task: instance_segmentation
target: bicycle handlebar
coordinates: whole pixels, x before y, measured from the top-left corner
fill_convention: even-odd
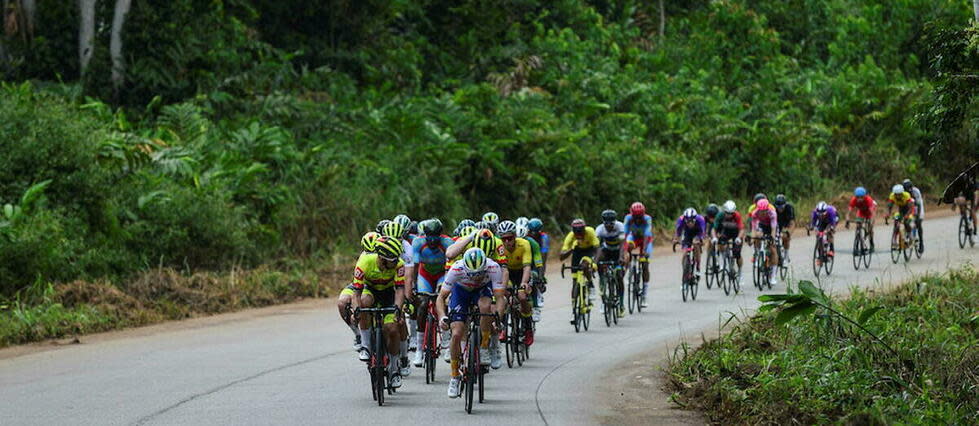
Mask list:
[[[564,270],[570,270],[573,272],[578,272],[584,269],[580,266],[570,266],[563,264],[562,263],[561,270],[561,275],[562,279],[565,278]]]

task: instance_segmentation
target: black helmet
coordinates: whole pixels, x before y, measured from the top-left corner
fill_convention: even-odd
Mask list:
[[[421,233],[426,236],[430,236],[432,237],[441,235],[443,231],[443,226],[440,220],[434,218],[422,222],[420,226]]]
[[[719,208],[716,204],[712,203],[706,207],[705,212],[707,216],[711,217],[715,217],[719,212]]]
[[[787,204],[787,200],[784,194],[778,194],[775,198],[774,204],[778,207],[781,207]]]
[[[607,209],[603,211],[601,215],[603,223],[607,224],[615,222],[617,218],[617,215],[615,211],[610,209]]]
[[[385,219],[380,221],[379,221],[375,229],[376,232],[381,233],[386,225],[392,221]]]
[[[903,186],[907,192],[910,192],[913,187],[912,181],[909,179],[904,179],[902,183]]]

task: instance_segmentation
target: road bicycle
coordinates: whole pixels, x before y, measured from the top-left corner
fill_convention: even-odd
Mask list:
[[[355,310],[355,314],[365,313],[370,314],[372,318],[369,334],[372,342],[368,348],[370,352],[370,358],[367,363],[367,368],[370,376],[373,398],[379,406],[383,406],[385,393],[392,394],[396,391],[390,384],[390,378],[387,373],[391,360],[386,348],[386,341],[383,330],[384,317],[389,314],[399,315],[399,309],[395,307],[385,307],[381,308],[359,308]]]
[[[832,248],[828,238],[828,234],[826,230],[818,230],[816,234],[816,239],[813,254],[813,258],[812,262],[814,274],[818,279],[821,271],[825,271],[825,275],[829,276],[833,270],[834,262],[834,257],[829,254]],[[807,228],[807,236],[812,229],[813,228]]]
[[[418,350],[423,351],[423,359],[425,370],[426,384],[435,383],[436,362],[441,354],[440,335],[438,317],[435,300],[429,302],[426,315],[424,332],[422,334],[423,339],[421,346]]]
[[[717,248],[717,244],[711,244],[711,248],[707,250],[706,265],[704,272],[706,286],[708,290],[712,289],[712,285],[716,284],[718,288],[722,286],[721,281],[723,278],[721,277],[720,254]]]
[[[627,300],[629,313],[641,312],[642,308],[642,279],[643,263],[648,263],[648,258],[638,253],[630,253],[630,257],[629,282]]]
[[[521,367],[528,354],[528,347],[524,344],[523,337],[525,333],[524,326],[524,319],[520,313],[522,308],[520,301],[514,288],[507,288],[506,293],[506,299],[507,313],[502,321],[503,325],[503,337],[500,342],[505,348],[507,362],[508,368],[513,368],[514,364]]]
[[[681,290],[683,302],[686,302],[689,296],[692,301],[696,299],[699,278],[696,275],[696,271],[695,250],[693,244],[688,247],[681,248],[684,252],[682,264],[682,271]],[[677,243],[673,243],[673,251],[676,252]]]
[[[897,264],[903,255],[905,262],[909,261],[913,251],[917,251],[918,246],[917,239],[917,234],[908,217],[894,217],[890,253],[892,263]],[[910,228],[911,232],[906,232]],[[887,223],[887,219],[885,219],[885,224]]]
[[[722,245],[725,247],[721,251],[721,271],[719,277],[720,284],[726,295],[730,295],[732,291],[736,296],[740,291],[740,281],[739,279],[741,270],[734,255],[734,239],[718,240],[717,245]]]
[[[858,218],[859,219],[846,221],[847,226],[852,223],[856,225],[855,230],[853,246],[853,263],[855,270],[859,270],[862,264],[865,269],[869,268],[873,254],[873,241],[871,240],[869,232],[865,228],[865,224],[870,227],[868,219]]]
[[[619,277],[618,269],[620,268],[619,262],[615,260],[603,260],[598,262],[601,295],[603,307],[603,315],[607,326],[611,327],[613,323],[618,325],[618,313],[623,295],[623,285]]]
[[[957,200],[960,213],[960,218],[958,230],[958,242],[960,249],[964,249],[967,242],[971,248],[975,245],[975,241],[976,229],[975,225],[971,219],[969,212],[971,212],[973,208],[972,202],[967,203],[963,200]]]
[[[788,268],[786,264],[786,261],[788,257],[788,253],[784,245],[784,240],[789,231],[780,231],[780,235],[778,239],[775,240],[775,248],[778,255],[778,264],[777,266],[780,279],[785,280],[788,274]]]
[[[478,402],[483,404],[485,397],[485,375],[487,371],[486,366],[482,365],[479,352],[482,336],[480,321],[482,317],[500,318],[495,314],[480,314],[478,304],[473,304],[466,316],[468,327],[468,337],[463,343],[462,351],[461,376],[462,374],[461,390],[465,395],[465,409],[468,414],[472,413],[474,397],[478,386]]]
[[[565,276],[563,271],[571,269],[572,273],[572,318],[571,322],[574,326],[576,333],[583,328],[586,332],[589,328],[592,303],[589,299],[588,294],[589,293],[587,280],[584,275],[582,266],[569,266],[562,264],[561,271],[562,280]]]
[[[768,247],[772,242],[773,238],[770,236],[763,236],[761,238],[752,238],[760,241],[754,248],[754,252],[752,264],[753,272],[753,283],[758,290],[763,291],[766,286],[770,289],[772,288],[771,277],[771,266],[768,265]]]

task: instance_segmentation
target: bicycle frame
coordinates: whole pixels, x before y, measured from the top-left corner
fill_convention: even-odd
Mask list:
[[[586,280],[583,272],[584,268],[580,266],[570,266],[562,265],[561,270],[562,279],[564,276],[564,271],[570,269],[572,272],[572,307],[573,323],[576,332],[580,332],[582,325],[587,332],[590,320],[590,304],[588,300],[588,289]]]
[[[394,391],[388,382],[387,371],[387,367],[391,361],[386,349],[386,343],[383,331],[383,322],[385,314],[396,313],[400,310],[395,307],[384,307],[382,308],[359,308],[355,310],[355,314],[366,313],[370,314],[373,318],[369,331],[372,337],[372,341],[370,345],[370,360],[366,363],[371,380],[373,398],[377,401],[379,406],[383,406],[385,391],[391,395]]]

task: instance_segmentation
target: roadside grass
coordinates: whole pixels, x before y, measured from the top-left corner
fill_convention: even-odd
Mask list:
[[[234,269],[225,273],[202,272],[187,274],[167,267],[145,271],[123,286],[107,281],[76,281],[58,284],[39,281],[18,293],[14,298],[0,302],[0,347],[151,324],[169,320],[175,320],[285,303],[308,297],[324,297],[336,293],[348,270],[332,265],[315,269],[302,265],[281,265],[276,268],[265,267],[249,270]]]
[[[797,317],[782,313],[793,308],[788,305],[759,314],[733,327],[732,331],[691,351],[685,346],[678,348],[668,368],[668,389],[679,406],[703,411],[712,423],[725,424],[979,424],[979,272],[971,267],[915,279],[883,294],[855,289],[848,299],[830,302],[832,308],[852,320],[854,324],[818,306]],[[868,332],[881,338],[878,342]],[[779,326],[780,319],[789,321]]]

